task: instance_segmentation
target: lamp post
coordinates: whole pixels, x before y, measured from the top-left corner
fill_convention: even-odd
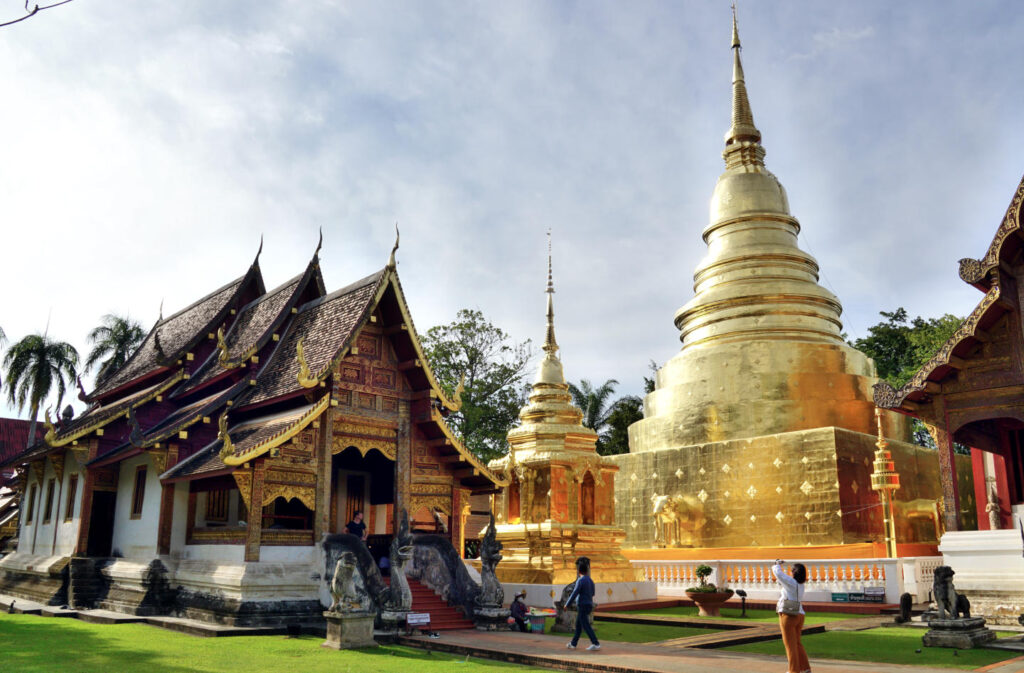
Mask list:
[[[881,410],[876,407],[875,411],[878,433],[877,448],[871,478],[871,489],[879,492],[883,508],[883,520],[885,531],[886,552],[888,557],[896,558],[897,554],[894,513],[892,504],[894,491],[900,487],[900,479],[883,433],[881,414]]]

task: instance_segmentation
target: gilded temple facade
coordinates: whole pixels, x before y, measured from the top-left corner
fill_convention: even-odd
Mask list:
[[[616,464],[596,452],[597,432],[582,425],[582,413],[573,403],[558,352],[559,348],[555,337],[551,262],[549,254],[547,297],[547,326],[542,359],[526,405],[520,410],[520,424],[508,433],[509,454],[489,463],[489,468],[509,485],[494,497],[497,539],[503,544],[503,559],[496,572],[508,599],[518,590],[527,590],[527,603],[548,607],[564,586],[576,580],[575,560],[582,555],[591,559],[591,577],[598,585],[598,600],[611,602],[656,598],[654,583],[645,582],[643,570],[633,568],[620,549],[626,533],[614,523],[614,500]]]
[[[705,547],[742,547],[867,542],[881,534],[881,518],[869,480],[875,422],[871,386],[878,380],[872,360],[843,341],[840,300],[818,284],[818,263],[798,246],[799,223],[791,213],[785,189],[764,164],[765,153],[747,95],[735,17],[733,25],[732,124],[725,137],[725,172],[719,177],[711,198],[709,225],[702,231],[708,252],[693,274],[695,296],[676,312],[674,322],[680,332],[681,350],[657,372],[655,390],[644,399],[644,419],[629,427],[630,454],[614,458],[621,469],[617,489],[616,522],[627,530],[627,546],[648,547],[661,539],[661,525],[652,519],[652,505],[668,507],[668,518],[678,521],[677,544]],[[906,487],[899,494],[918,522],[930,512],[932,523],[907,532],[906,541],[935,542],[937,484],[934,454],[900,441],[890,443]],[[907,420],[888,412],[883,420],[886,435],[894,440],[908,438]]]
[[[330,576],[320,545],[325,536],[341,532],[357,510],[364,512],[373,562],[386,554],[403,510],[408,512],[413,532],[433,534],[461,553],[470,495],[491,493],[505,483],[463,447],[446,424],[445,415],[458,408],[458,393],[448,396],[435,380],[420,345],[398,276],[393,252],[384,269],[328,294],[320,270],[319,247],[303,273],[267,292],[257,258],[240,277],[171,316],[159,319],[133,357],[81,398],[90,406],[79,417],[47,426],[45,439],[0,465],[17,470],[23,501],[17,550],[0,560],[0,592],[45,603],[110,609],[137,614],[172,614],[237,625],[317,620],[330,598],[324,581]]]

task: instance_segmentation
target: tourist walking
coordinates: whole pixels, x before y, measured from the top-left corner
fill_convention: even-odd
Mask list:
[[[781,594],[777,605],[783,642],[785,647],[788,663],[787,673],[809,673],[811,670],[808,658],[801,639],[805,616],[802,604],[807,573],[804,564],[797,563],[792,565],[792,575],[785,573],[782,560],[776,560],[772,570],[775,577],[781,586]]]
[[[529,632],[529,627],[527,620],[527,607],[524,601],[527,592],[524,589],[516,594],[510,607],[511,619],[513,619],[515,624],[521,632]]]
[[[595,584],[589,576],[590,570],[590,560],[586,557],[579,557],[576,562],[578,576],[574,588],[562,609],[567,609],[575,603],[577,607],[577,616],[574,635],[572,639],[566,646],[570,649],[575,649],[581,636],[582,631],[586,631],[591,643],[586,650],[599,650],[601,646],[591,624],[590,619],[594,606]]]

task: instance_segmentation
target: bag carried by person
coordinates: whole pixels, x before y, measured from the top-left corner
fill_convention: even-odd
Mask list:
[[[782,605],[778,612],[782,614],[794,616],[800,614],[801,606],[801,602],[797,600],[783,599]]]

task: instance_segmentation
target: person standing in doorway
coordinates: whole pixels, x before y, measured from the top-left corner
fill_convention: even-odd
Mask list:
[[[582,632],[585,630],[592,644],[586,650],[599,650],[601,646],[590,621],[594,606],[595,584],[589,576],[590,570],[590,560],[586,557],[579,557],[576,562],[578,576],[574,588],[566,602],[564,607],[569,608],[575,603],[577,607],[577,616],[574,635],[571,641],[567,644],[567,648],[572,649],[576,648]]]
[[[788,663],[788,673],[810,673],[811,669],[807,655],[802,644],[802,630],[805,619],[805,613],[802,604],[807,572],[803,564],[797,563],[792,565],[792,575],[785,573],[782,560],[776,560],[772,570],[775,577],[781,586],[781,594],[777,605],[783,642],[785,647]]]
[[[353,516],[352,520],[346,524],[346,529],[348,533],[356,536],[365,542],[367,538],[366,526],[363,522],[363,511],[356,511]]]

